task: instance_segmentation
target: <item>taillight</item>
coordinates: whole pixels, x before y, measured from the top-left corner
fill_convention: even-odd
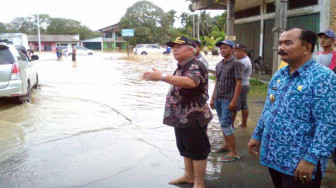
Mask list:
[[[20,77],[20,73],[19,64],[16,62],[15,62],[12,67],[11,78],[13,80],[21,78]]]

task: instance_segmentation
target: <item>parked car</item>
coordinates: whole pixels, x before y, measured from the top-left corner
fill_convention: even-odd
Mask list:
[[[76,55],[93,55],[93,51],[82,46],[75,46],[76,51]],[[62,48],[62,54],[68,56],[72,55],[72,46],[64,46],[60,47]]]
[[[36,55],[32,55],[30,60],[28,57],[26,49],[22,46],[18,46],[14,45],[7,41],[0,41],[0,97],[16,97],[22,102],[31,102],[31,92],[32,88],[37,88],[38,82],[38,74],[34,67],[33,63],[31,61],[37,60],[40,58]]]
[[[137,44],[133,50],[133,51],[135,55],[141,54],[140,55],[157,54],[167,54],[166,49],[161,47],[156,44]]]

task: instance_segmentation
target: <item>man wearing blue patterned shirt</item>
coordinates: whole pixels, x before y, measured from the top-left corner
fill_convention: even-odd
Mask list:
[[[289,66],[283,68],[274,75],[268,86],[268,94],[263,112],[248,145],[250,153],[254,156],[260,152],[260,163],[269,168],[273,183],[277,187],[320,187],[322,178],[325,172],[328,158],[335,145],[336,139],[336,100],[336,77],[331,70],[317,63],[312,57],[317,36],[314,32],[303,28],[293,28],[282,33],[279,40],[278,49],[278,53],[283,61],[287,62]]]

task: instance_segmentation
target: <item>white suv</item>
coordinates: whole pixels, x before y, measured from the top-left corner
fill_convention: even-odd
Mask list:
[[[76,51],[76,55],[93,55],[93,51],[82,46],[75,46]],[[62,54],[68,56],[72,55],[72,47],[70,46],[65,46],[63,47],[62,48]]]
[[[156,44],[138,44],[138,46],[137,44],[133,50],[133,51],[135,55],[142,54],[140,55],[157,54],[167,54],[166,49],[161,47]]]
[[[31,89],[34,88],[36,89],[38,84],[38,76],[37,72],[34,67],[33,63],[31,61],[40,59],[36,55],[32,55],[30,60],[27,54],[26,49],[22,46],[16,46],[7,41],[3,40],[2,42],[0,39],[0,97],[17,97],[22,102],[31,102]]]

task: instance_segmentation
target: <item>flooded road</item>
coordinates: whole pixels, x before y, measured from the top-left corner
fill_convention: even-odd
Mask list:
[[[192,187],[186,184],[178,186],[168,185],[168,181],[183,174],[183,161],[177,150],[173,128],[163,125],[162,120],[166,94],[169,88],[168,84],[160,82],[149,82],[141,79],[142,73],[154,67],[170,75],[176,67],[176,62],[172,56],[135,56],[127,57],[123,54],[109,53],[96,53],[92,56],[77,56],[77,63],[75,67],[67,56],[61,61],[56,61],[56,54],[40,54],[40,61],[34,62],[39,73],[40,87],[33,92],[32,103],[19,105],[12,100],[0,99],[0,188],[23,187],[122,187],[141,187],[145,188],[170,187]],[[212,153],[209,157],[205,181],[207,187],[271,187],[271,181],[267,169],[259,165],[258,160],[249,155],[247,149],[247,143],[263,107],[263,99],[257,98],[249,98],[250,112],[247,129],[236,128],[238,149],[243,159],[232,163],[221,163],[216,160],[222,156]],[[213,147],[218,147],[222,141],[217,115],[209,126],[209,136]],[[219,57],[210,58],[210,67],[214,67]],[[213,90],[214,82],[210,81],[209,91],[211,96]],[[336,185],[330,176],[326,185]],[[240,113],[238,117],[235,123],[239,125]]]

